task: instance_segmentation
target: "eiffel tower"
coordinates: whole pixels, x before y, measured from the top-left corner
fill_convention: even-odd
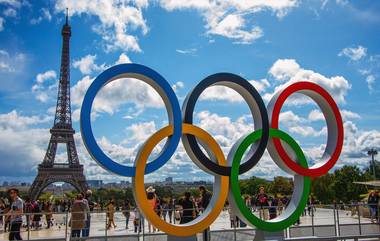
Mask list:
[[[87,185],[85,177],[83,173],[83,165],[80,165],[75,144],[74,137],[75,130],[72,127],[70,96],[70,60],[69,45],[71,34],[71,28],[68,22],[68,14],[66,14],[66,22],[62,28],[62,39],[63,37],[60,74],[56,110],[54,122],[54,126],[50,129],[51,137],[49,143],[48,148],[42,163],[38,167],[38,173],[29,191],[29,196],[32,200],[36,200],[43,190],[49,185],[55,182],[63,182],[71,184],[76,189],[81,192],[85,192],[87,189]],[[57,147],[60,142],[66,145],[67,153],[67,163],[55,163]]]

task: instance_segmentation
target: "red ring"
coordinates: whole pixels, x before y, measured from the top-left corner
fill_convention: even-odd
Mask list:
[[[327,91],[318,85],[310,82],[296,82],[283,90],[278,97],[275,103],[272,114],[271,127],[272,128],[278,129],[279,121],[279,115],[282,107],[286,99],[292,94],[301,90],[311,90],[317,93],[325,99],[330,106],[335,116],[337,124],[337,130],[338,130],[336,146],[335,150],[330,159],[323,165],[317,168],[305,168],[301,166],[295,162],[289,157],[278,138],[273,138],[273,142],[276,149],[280,157],[289,168],[294,171],[300,175],[312,177],[316,177],[321,176],[325,174],[334,166],[338,159],[340,155],[343,145],[344,130],[343,129],[343,122],[337,105],[334,100]]]

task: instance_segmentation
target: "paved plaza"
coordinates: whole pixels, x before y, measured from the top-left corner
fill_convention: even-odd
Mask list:
[[[125,217],[119,212],[115,214],[116,228],[106,229],[106,217],[104,213],[96,213],[92,214],[90,236],[106,236],[133,235],[133,222],[132,222],[134,215],[131,213],[128,229],[125,228]],[[66,232],[69,237],[70,227],[64,226],[66,215],[62,214],[56,214],[54,217],[54,227],[47,230],[44,222],[43,226],[44,227],[37,231],[33,230],[29,232],[25,229],[23,229],[22,236],[26,240],[29,236],[29,239],[50,238],[64,238]],[[314,224],[315,226],[332,225],[334,224],[334,211],[331,209],[327,209],[317,208],[314,218],[308,215],[301,217],[301,223],[298,227],[305,227]],[[231,230],[228,211],[223,211],[215,222],[210,227],[211,231],[216,231]],[[338,216],[340,225],[351,224],[359,224],[359,218],[355,215],[353,218],[350,211],[340,210]],[[8,240],[8,233],[4,233],[0,230],[0,240]],[[360,224],[371,224],[370,220],[367,218],[360,218]],[[380,232],[378,225],[370,225],[373,230],[371,232]],[[148,234],[147,222],[145,222],[144,232]],[[316,233],[315,235],[327,236],[325,235]]]

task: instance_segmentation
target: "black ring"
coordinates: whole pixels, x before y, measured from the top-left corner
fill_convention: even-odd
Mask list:
[[[193,124],[193,115],[196,102],[203,91],[207,88],[214,85],[220,85],[230,87],[239,93],[247,102],[251,110],[252,116],[258,109],[261,119],[261,127],[255,125],[255,129],[262,129],[262,137],[260,140],[256,150],[239,168],[239,174],[242,174],[248,171],[256,165],[264,153],[269,139],[269,122],[266,108],[263,100],[257,90],[245,79],[237,75],[229,73],[219,73],[208,76],[204,79],[189,93],[184,102],[182,109],[183,121],[184,123]],[[199,145],[195,136],[187,134],[182,136],[182,140],[186,151],[190,158],[196,163],[200,163],[204,167],[206,171],[220,175],[226,176],[230,176],[231,170],[231,166],[222,166],[212,161],[204,154]],[[249,102],[256,104],[256,106],[251,106]]]

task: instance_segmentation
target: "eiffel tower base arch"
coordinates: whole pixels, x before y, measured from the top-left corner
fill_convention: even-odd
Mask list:
[[[83,166],[81,165],[77,167],[70,167],[63,165],[60,167],[56,167],[58,166],[48,168],[39,166],[38,170],[38,174],[35,179],[29,191],[29,196],[32,200],[36,200],[45,188],[51,184],[57,182],[62,182],[70,184],[79,192],[85,193],[88,187],[86,181],[85,177],[83,173]]]

